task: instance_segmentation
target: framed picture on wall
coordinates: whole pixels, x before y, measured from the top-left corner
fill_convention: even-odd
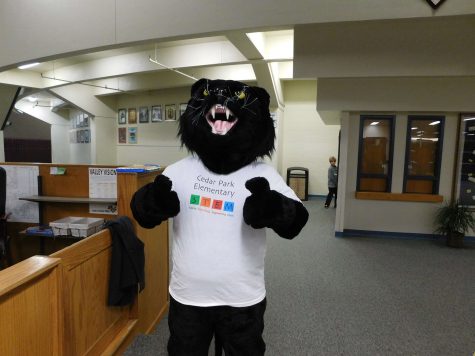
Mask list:
[[[136,108],[129,108],[128,111],[128,124],[136,124],[137,122],[137,117]]]
[[[180,117],[183,115],[186,110],[187,106],[187,103],[181,103],[180,106],[180,114],[179,112]]]
[[[165,121],[176,121],[176,104],[169,104],[165,106]]]
[[[163,121],[162,114],[162,106],[160,105],[153,105],[151,109],[151,122],[159,122]]]
[[[129,144],[136,144],[137,142],[137,127],[128,127],[128,140]]]
[[[149,108],[145,106],[139,108],[139,123],[149,123]]]
[[[118,143],[123,144],[127,143],[126,142],[126,140],[127,132],[125,127],[120,127],[122,128],[118,128]]]
[[[124,108],[122,108],[118,110],[118,124],[121,125],[126,124],[127,122],[127,110]]]

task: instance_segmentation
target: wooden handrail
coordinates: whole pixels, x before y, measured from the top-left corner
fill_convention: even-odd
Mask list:
[[[48,271],[52,269],[59,264],[61,260],[59,258],[55,258],[43,256],[33,256],[10,267],[4,270],[0,271],[0,297],[8,293],[16,288],[25,284]]]

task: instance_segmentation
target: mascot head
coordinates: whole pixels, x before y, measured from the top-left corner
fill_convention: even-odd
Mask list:
[[[263,88],[249,86],[240,82],[228,80],[216,80],[200,79],[191,87],[191,98],[188,103],[186,110],[180,118],[179,134],[182,144],[191,152],[197,154],[204,164],[210,171],[220,174],[227,174],[235,171],[254,161],[260,157],[269,156],[273,153],[275,135],[274,124],[269,112],[269,95]]]

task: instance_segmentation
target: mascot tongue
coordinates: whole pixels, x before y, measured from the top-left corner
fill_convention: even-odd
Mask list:
[[[224,135],[234,126],[235,122],[224,121],[220,120],[213,121],[215,122],[208,121],[210,124],[212,128],[212,133],[220,135]]]
[[[233,114],[227,107],[217,104],[212,107],[209,112],[207,116],[207,121],[212,129],[212,133],[220,135],[226,135],[229,130],[234,126],[237,121]],[[222,120],[215,117],[217,116],[226,120]],[[231,119],[231,121],[228,120]]]

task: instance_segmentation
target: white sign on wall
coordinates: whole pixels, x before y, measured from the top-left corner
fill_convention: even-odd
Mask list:
[[[8,221],[14,222],[37,223],[39,222],[39,210],[38,203],[23,200],[19,200],[19,198],[35,195],[38,195],[38,184],[39,166],[24,166],[4,165],[3,167],[6,172],[6,195],[5,212],[6,214],[10,213]]]
[[[117,174],[115,168],[107,168],[91,167],[89,170],[89,198],[98,198],[117,199]],[[112,214],[117,214],[117,203],[106,203],[102,204],[98,203],[89,204],[89,213]]]

